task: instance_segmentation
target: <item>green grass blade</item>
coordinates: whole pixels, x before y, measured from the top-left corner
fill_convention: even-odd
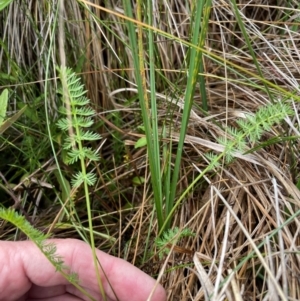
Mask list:
[[[11,117],[5,120],[0,126],[0,134],[3,134],[11,125],[17,121],[26,110],[27,108],[26,104],[24,107]]]
[[[155,173],[156,179],[152,180],[156,182],[157,194],[155,199],[156,209],[162,217],[164,216],[163,211],[162,183],[161,180],[160,145],[159,135],[158,130],[158,115],[157,108],[156,89],[155,68],[154,37],[152,29],[148,29],[148,35],[149,55],[150,79],[151,115],[152,134],[153,152],[153,168],[155,168]],[[152,1],[148,0],[147,3],[147,7],[148,23],[151,27],[153,24],[153,10]]]
[[[204,74],[203,57],[203,53],[204,52],[200,51],[199,56],[200,63],[199,70],[199,80],[200,88],[202,103],[202,109],[206,112],[208,109],[208,105],[206,91],[206,82]],[[199,45],[202,50],[203,46],[204,48],[205,40],[207,33],[208,26],[210,14],[212,3],[211,5],[212,0],[207,0],[204,11],[203,18],[202,27],[201,25],[200,41]],[[204,1],[200,3],[199,11],[203,11],[203,9]]]
[[[14,0],[0,0],[0,12],[2,10],[12,2]]]
[[[142,40],[139,36],[139,43],[137,40],[134,24],[130,21],[126,21],[128,28],[128,34],[134,62],[136,82],[138,89],[138,94],[140,103],[147,141],[147,146],[149,157],[149,161],[154,197],[159,228],[161,228],[163,221],[162,194],[160,175],[160,164],[159,157],[157,157],[157,146],[153,145],[158,142],[158,136],[153,136],[156,130],[152,128],[150,118],[151,114],[148,101],[147,90],[143,79],[145,78],[143,48]],[[125,14],[132,19],[133,17],[131,2],[127,0],[124,0],[124,4]],[[138,25],[139,35],[141,35],[142,27]],[[151,122],[156,123],[155,118]],[[138,1],[138,7],[140,7],[140,3]],[[154,80],[152,71],[152,81]],[[153,97],[151,92],[151,99]]]
[[[0,128],[2,124],[6,115],[7,110],[8,98],[8,90],[6,89],[1,93],[0,98]]]
[[[187,85],[185,94],[184,105],[181,128],[176,157],[174,171],[173,171],[170,194],[168,199],[166,203],[166,212],[168,216],[171,211],[174,203],[176,195],[176,190],[179,173],[181,162],[183,147],[191,110],[193,102],[193,98],[198,77],[199,67],[202,61],[202,46],[204,42],[205,37],[207,28],[207,16],[204,11],[209,12],[211,4],[210,0],[205,3],[201,1],[199,6],[198,0],[194,2],[194,14],[195,12],[194,22],[191,28],[193,33],[192,40],[192,44],[198,47],[190,47],[190,56]],[[201,29],[201,20],[204,13],[205,18]],[[170,219],[165,228],[168,229],[170,225]]]

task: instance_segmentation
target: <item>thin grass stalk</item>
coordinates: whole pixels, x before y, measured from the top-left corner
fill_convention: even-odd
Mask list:
[[[46,126],[47,132],[49,137],[52,137],[51,126],[50,128],[51,122],[48,107],[49,103],[48,102],[48,98],[49,74],[51,58],[51,51],[47,55],[46,61],[45,76],[44,109],[46,121]],[[66,204],[72,200],[72,196],[76,194],[77,189],[72,189],[68,198],[64,203],[60,198],[59,200],[62,205],[62,207],[59,213],[53,221],[47,233],[51,233],[55,224],[56,224],[58,220],[62,218],[64,214],[68,215],[69,214],[66,208]],[[56,152],[54,144],[53,139],[49,139],[49,141],[53,155],[53,157],[57,167],[57,172],[63,187],[64,191],[69,191],[64,178],[59,162]],[[57,27],[59,10],[57,5],[56,7],[52,24],[54,25],[50,32],[49,45],[49,50],[54,45],[54,41]]]
[[[300,96],[296,95],[289,91],[276,84],[253,72],[235,63],[225,59],[209,50],[201,48],[197,45],[190,42],[177,37],[169,33],[144,23],[142,23],[133,18],[131,13],[131,17],[127,15],[123,15],[113,10],[97,5],[85,0],[76,0],[80,3],[87,4],[92,7],[94,7],[102,11],[116,16],[125,21],[129,23],[136,24],[144,28],[150,29],[161,35],[163,37],[176,41],[181,44],[196,50],[196,51],[203,52],[203,54],[217,63],[227,67],[238,75],[245,79],[254,78],[260,81],[265,85],[267,85],[277,91],[282,93],[288,97],[295,99],[295,101],[300,101]],[[124,0],[125,5],[128,0]],[[258,84],[256,88],[259,88]],[[126,14],[126,8],[125,11]]]
[[[167,142],[165,142],[167,138],[166,126],[167,125],[163,124],[162,131],[163,145],[162,152],[163,158],[162,177],[164,185],[163,186],[163,191],[165,199],[166,201],[170,191],[171,179],[171,171],[172,161],[171,163],[172,155],[171,157],[172,151],[172,142],[171,140],[168,146]]]
[[[220,198],[225,206],[237,223],[239,227],[243,232],[246,237],[248,242],[252,246],[253,250],[251,253],[252,257],[253,257],[255,253],[257,257],[264,268],[269,277],[277,291],[278,295],[280,296],[282,301],[286,301],[288,300],[278,283],[275,276],[271,271],[264,258],[263,254],[259,251],[260,247],[260,246],[266,244],[266,240],[270,238],[271,238],[272,235],[268,236],[267,238],[263,240],[263,244],[262,243],[258,246],[257,247],[255,243],[248,232],[245,228],[242,222],[228,203],[219,190],[217,190],[213,185],[212,188]],[[276,232],[277,234],[280,230],[280,225],[277,230],[276,228]]]
[[[90,245],[92,250],[92,254],[96,275],[97,281],[103,300],[106,301],[107,299],[99,272],[98,265],[102,266],[97,257],[93,228],[92,210],[91,206],[89,189],[87,180],[83,180],[83,183],[86,202],[86,207],[88,218],[89,231],[90,241]],[[60,58],[62,67],[66,67],[65,41],[64,28],[63,14],[65,9],[63,0],[59,4],[59,28],[60,32],[59,37],[59,42]],[[66,78],[62,75],[67,73],[61,73],[61,79],[63,87],[63,93],[67,100],[65,103],[67,112],[67,116],[70,123],[70,125],[72,124],[71,111],[72,109],[75,110],[75,107],[71,108],[73,102],[70,101],[71,95],[68,94],[68,90],[66,80]],[[85,160],[81,157],[80,161],[82,176],[86,179],[87,175],[86,164]],[[75,145],[73,127],[74,126],[69,126],[69,135],[72,140],[73,148]],[[75,130],[78,136],[80,132],[80,128],[77,122],[75,124]],[[81,153],[83,153],[83,147],[82,143],[78,143],[77,145]],[[75,122],[78,116],[74,115]]]
[[[160,149],[160,143],[158,129],[158,119],[157,104],[156,93],[155,66],[154,37],[152,29],[148,29],[149,60],[150,80],[150,86],[151,108],[151,122],[153,133],[152,137],[154,156],[153,160],[154,162],[154,166],[156,169],[156,175],[160,175],[156,179],[159,192],[159,196],[155,203],[157,211],[162,213],[164,219],[166,214],[163,214],[163,200],[162,189],[161,172]],[[152,0],[147,0],[147,15],[149,27],[153,25],[153,11]],[[161,225],[158,226],[161,227]]]
[[[44,104],[44,109],[46,120],[46,126],[47,132],[49,137],[52,137],[51,126],[50,128],[51,123],[48,106],[49,105],[48,101],[49,81],[49,74],[51,58],[51,50],[47,55],[46,61],[45,76],[45,81]],[[59,160],[58,160],[54,144],[53,139],[49,139],[49,141],[53,155],[53,157],[57,167],[57,172],[60,178],[63,187],[65,191],[69,191],[68,187],[66,185],[62,171],[60,167]],[[56,8],[54,14],[53,23],[53,27],[50,32],[49,45],[49,50],[54,45],[55,33],[56,33],[59,15],[59,6],[56,6]],[[59,201],[62,205],[62,209],[59,215],[57,215],[57,219],[64,214],[68,214],[66,207],[62,200]],[[51,229],[53,228],[51,226],[48,232],[49,234]],[[68,201],[71,200],[71,196],[70,196]],[[55,219],[52,224],[54,225]]]
[[[204,74],[203,58],[202,57],[201,62],[202,62],[199,67],[199,80],[200,92],[202,104],[202,108],[204,112],[207,112],[208,110],[208,104],[206,90],[206,80]]]
[[[235,13],[235,16],[239,26],[244,38],[249,51],[251,55],[256,68],[260,77],[263,78],[264,78],[264,76],[262,72],[256,57],[256,55],[253,49],[248,35],[243,21],[240,15],[240,12],[237,5],[236,0],[231,0],[232,6]],[[273,102],[273,97],[268,87],[267,83],[263,82],[263,84],[265,88],[265,90],[268,95],[269,99]]]
[[[90,245],[91,245],[93,261],[96,273],[97,280],[102,297],[104,301],[108,300],[107,299],[102,282],[99,271],[98,266],[99,264],[101,267],[101,263],[98,260],[96,252],[96,248],[95,244],[93,226],[93,221],[91,203],[90,198],[90,194],[87,182],[88,181],[84,181],[84,190],[86,201],[86,205],[88,220],[90,239]],[[80,160],[81,162],[81,169],[82,173],[86,178],[86,166],[84,160]],[[79,150],[82,151],[82,146],[80,142],[79,146]],[[79,131],[79,128],[75,130]]]
[[[203,62],[204,64],[203,57],[203,53],[201,50],[200,55],[199,78],[200,92],[201,93],[202,107],[203,111],[207,112],[208,110],[208,106],[206,90],[206,79],[204,73],[204,69]],[[205,7],[201,29],[200,38],[200,48],[202,49],[204,46],[207,33],[208,26],[210,13],[212,4],[212,0],[207,0]],[[203,7],[201,7],[205,4],[201,1],[199,10],[203,10]]]
[[[159,229],[161,229],[163,222],[163,216],[162,193],[160,175],[160,162],[155,151],[155,148],[157,152],[157,146],[154,146],[154,143],[158,143],[158,136],[154,137],[154,134],[149,116],[150,112],[147,93],[147,89],[143,82],[142,78],[145,78],[142,32],[142,26],[138,22],[139,38],[139,45],[138,43],[135,31],[135,27],[132,21],[126,21],[128,28],[128,33],[134,62],[136,82],[138,89],[138,95],[142,113],[142,117],[145,128],[145,132],[147,141],[147,146],[151,176],[152,187],[153,187],[154,198]],[[130,0],[125,0],[123,1],[125,13],[130,19],[133,19],[133,14]],[[138,2],[139,12],[139,18],[141,18],[140,8],[142,3]],[[152,30],[151,26],[148,30]]]
[[[176,194],[177,183],[179,175],[184,142],[190,115],[191,110],[193,102],[193,98],[198,77],[199,66],[202,60],[202,50],[201,46],[203,41],[200,39],[201,25],[201,19],[203,15],[204,11],[204,4],[201,0],[200,5],[199,5],[198,1],[194,1],[194,13],[195,17],[191,25],[191,30],[193,33],[192,40],[192,44],[198,47],[190,47],[190,60],[189,64],[187,85],[185,94],[181,128],[180,133],[176,156],[175,164],[172,179],[170,193],[167,199],[166,204],[166,213],[168,217],[173,207]],[[169,229],[171,220],[169,220],[165,225],[165,229]]]
[[[143,255],[142,264],[144,264],[147,260],[149,256],[149,251],[148,251],[150,246],[151,240],[150,242],[151,232],[152,228],[154,223],[155,223],[155,209],[154,207],[151,213],[150,221],[149,222],[149,226],[145,242],[144,250]]]

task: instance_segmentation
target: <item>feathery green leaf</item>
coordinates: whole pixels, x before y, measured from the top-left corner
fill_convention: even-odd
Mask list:
[[[231,127],[227,128],[228,137],[218,137],[217,140],[225,148],[222,155],[216,156],[210,153],[205,155],[210,163],[210,168],[216,167],[219,161],[224,154],[225,158],[225,162],[229,163],[233,160],[234,156],[234,152],[246,152],[247,137],[251,143],[257,142],[261,137],[265,131],[269,131],[274,124],[282,122],[286,116],[291,115],[294,113],[289,105],[278,102],[274,104],[269,104],[265,106],[260,108],[255,114],[246,114],[245,118],[237,120],[238,129]]]
[[[58,128],[67,133],[69,133],[70,128],[75,133],[71,136],[66,137],[62,147],[69,152],[67,154],[66,164],[72,164],[80,160],[82,170],[76,174],[71,182],[73,186],[78,188],[81,184],[85,183],[88,185],[94,185],[97,179],[95,174],[86,172],[86,160],[97,161],[100,159],[99,155],[91,148],[85,147],[83,144],[84,141],[95,141],[101,139],[101,135],[85,129],[92,126],[94,122],[92,118],[95,112],[92,108],[88,107],[89,101],[85,96],[86,92],[80,81],[80,78],[68,68],[58,68],[59,73],[63,88],[60,89],[60,93],[62,94],[64,101],[69,103],[64,108],[60,109],[61,113],[68,116],[65,118],[61,118],[57,123]],[[69,113],[66,108],[71,108]]]
[[[170,229],[164,232],[162,236],[161,237],[157,237],[155,241],[155,245],[159,248],[158,252],[160,259],[165,254],[167,255],[170,251],[171,249],[170,244],[172,245],[176,245],[178,241],[184,237],[188,237],[195,236],[195,232],[194,234],[189,228],[186,228],[181,230],[177,227],[173,228],[175,229]]]
[[[85,182],[86,182],[88,186],[92,186],[96,184],[97,178],[95,174],[90,172],[85,174],[83,172],[79,171],[74,177],[71,182],[73,187],[78,187]]]

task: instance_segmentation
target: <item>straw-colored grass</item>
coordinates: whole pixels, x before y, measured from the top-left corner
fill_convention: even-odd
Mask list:
[[[97,175],[98,181],[90,190],[93,227],[96,246],[112,254],[126,259],[154,277],[158,277],[168,293],[168,300],[244,300],[300,300],[299,216],[300,212],[299,169],[299,38],[299,5],[297,1],[212,1],[203,45],[202,62],[199,80],[196,84],[182,152],[174,202],[177,206],[169,227],[189,228],[196,235],[179,240],[175,245],[170,244],[171,253],[160,259],[154,242],[159,232],[149,161],[146,146],[135,148],[135,143],[146,135],[140,107],[135,64],[122,3],[114,1],[90,1],[66,1],[63,14],[65,64],[80,75],[96,112],[93,130],[101,134],[103,140],[90,144],[101,156],[100,163],[91,162],[89,166]],[[70,180],[78,167],[64,165],[61,134],[55,125],[59,116],[58,107],[62,105],[57,94],[58,80],[55,67],[63,62],[58,39],[63,37],[56,14],[57,1],[15,1],[0,14],[0,87],[10,89],[9,115],[28,105],[26,113],[1,136],[0,193],[4,207],[14,206],[36,227],[57,237],[75,237],[88,240],[88,225],[84,194],[81,190],[70,200]],[[155,68],[155,94],[157,106],[157,123],[160,157],[156,159],[162,176],[174,168],[185,102],[192,33],[191,25],[191,13],[199,1],[171,1],[153,2],[154,52],[154,64],[150,59],[146,14],[144,10],[138,29],[142,29],[144,53],[143,61],[146,89],[153,92],[150,68]],[[294,111],[294,116],[287,116],[283,122],[275,125],[255,143],[247,141],[248,152],[235,154],[235,159],[229,164],[220,158],[221,167],[211,168],[192,186],[193,182],[208,165],[206,154],[212,151],[219,155],[224,150],[216,138],[228,136],[228,126],[238,127],[237,120],[255,112],[262,106],[279,101],[287,102]],[[25,238],[6,223],[0,226],[0,238],[9,240]],[[141,7],[146,10],[146,0]]]

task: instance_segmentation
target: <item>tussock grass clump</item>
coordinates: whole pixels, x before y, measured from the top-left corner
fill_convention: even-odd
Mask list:
[[[36,227],[59,237],[78,237],[88,240],[92,231],[96,247],[126,259],[160,280],[167,290],[169,300],[299,300],[299,215],[300,211],[299,142],[299,7],[296,1],[259,3],[240,0],[224,1],[193,1],[186,3],[175,0],[161,2],[139,1],[107,2],[75,0],[66,2],[60,19],[57,3],[49,1],[14,1],[1,12],[0,86],[9,90],[7,118],[23,109],[24,113],[1,134],[0,191],[4,207],[14,206]],[[99,141],[82,140],[83,147],[97,153],[97,158],[86,158],[83,164],[95,175],[94,182],[85,190],[72,188],[72,178],[83,168],[67,164],[61,130],[67,123],[57,128],[57,120],[67,117],[60,112],[61,100],[59,93],[60,81],[56,66],[61,64],[60,49],[65,53],[65,65],[72,69],[82,81],[92,108],[88,130],[103,138]],[[6,225],[0,230],[1,239],[22,239]],[[86,194],[90,197],[90,208],[87,215]],[[59,38],[64,38],[63,49],[59,45]],[[156,239],[163,239],[162,245],[156,245]],[[58,28],[60,24],[64,30],[64,36]],[[184,236],[185,230],[194,235]],[[94,227],[87,227],[92,219]]]

